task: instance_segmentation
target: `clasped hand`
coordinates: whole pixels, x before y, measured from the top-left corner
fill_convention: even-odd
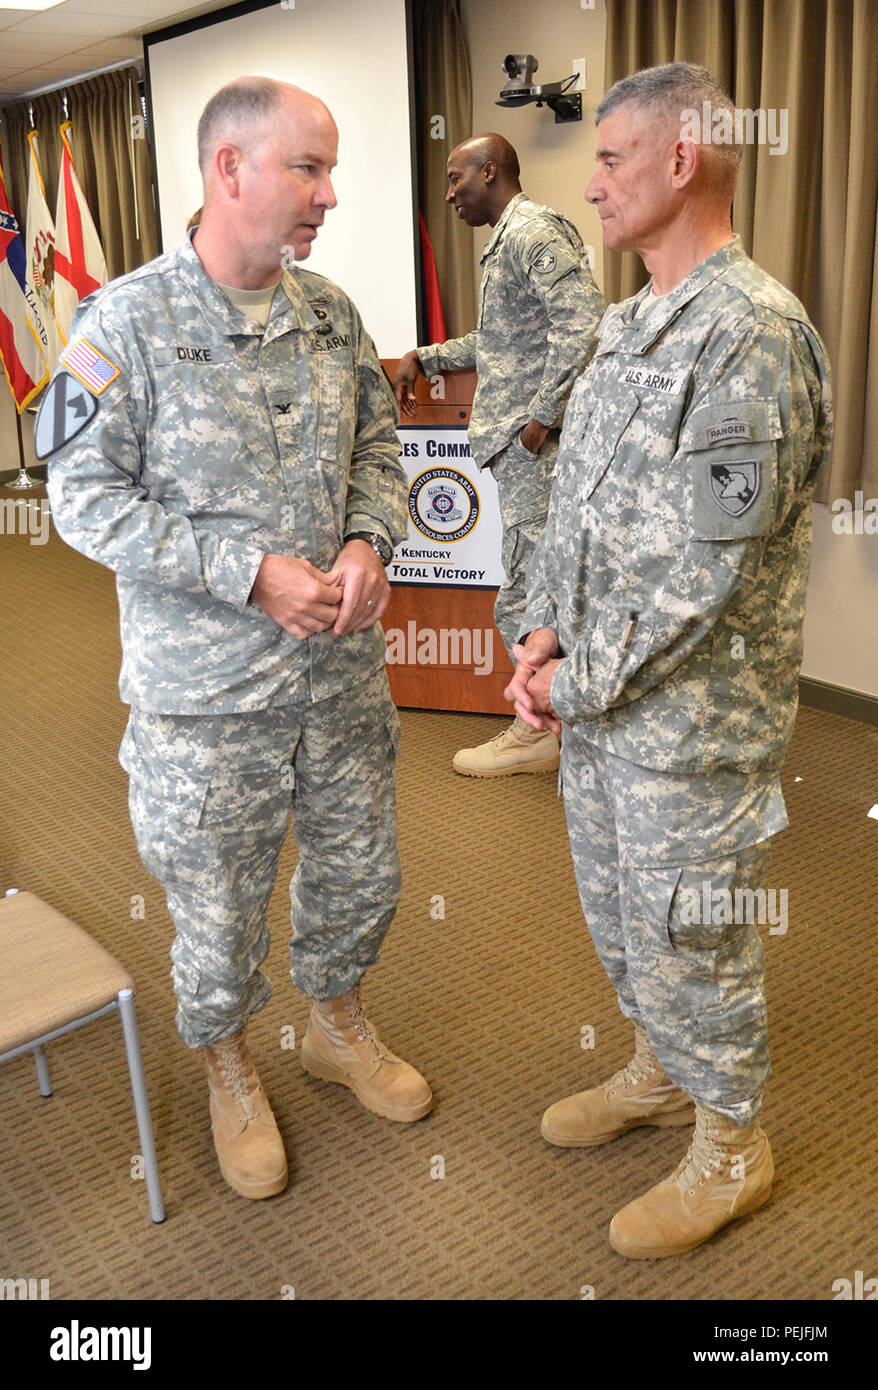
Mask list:
[[[268,553],[263,557],[250,594],[251,601],[299,640],[331,628],[335,636],[366,630],[383,615],[390,597],[390,587],[382,562],[368,543],[361,540],[351,540],[342,548],[330,572],[322,572],[306,559]]]
[[[512,650],[517,662],[514,674],[503,695],[513,704],[517,714],[527,723],[537,729],[549,729],[557,733],[561,733],[561,720],[551,703],[551,685],[554,674],[561,662],[557,633],[550,629],[537,629],[529,634],[524,644],[516,644]]]

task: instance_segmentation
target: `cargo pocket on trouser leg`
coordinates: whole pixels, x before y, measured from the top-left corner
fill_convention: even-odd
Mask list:
[[[129,811],[140,856],[147,870],[165,887],[187,877],[188,858],[185,847],[191,832],[199,826],[210,780],[207,774],[195,774],[159,758],[137,716],[132,712],[119,752],[119,761],[129,775]]]
[[[764,844],[716,859],[692,864],[629,869],[635,884],[630,924],[629,962],[642,1018],[660,1059],[674,1082],[696,1099],[735,1118],[755,1112],[770,1073],[764,993],[764,951],[756,924],[748,920],[750,900],[741,893],[764,868],[769,849]]]

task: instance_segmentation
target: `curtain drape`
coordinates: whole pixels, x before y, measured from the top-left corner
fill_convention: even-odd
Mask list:
[[[702,63],[730,94],[739,110],[786,112],[788,148],[781,154],[782,142],[746,145],[733,208],[733,224],[751,257],[800,298],[827,343],[833,368],[836,429],[832,467],[824,475],[819,498],[853,497],[856,489],[878,496],[878,140],[873,123],[878,109],[878,27],[870,0],[791,0],[767,6],[760,0],[607,0],[605,87],[645,66],[676,61]],[[605,295],[610,301],[629,296],[647,280],[641,262],[633,253],[605,252]]]
[[[472,134],[472,90],[469,63],[460,17],[458,0],[413,0],[411,9],[414,53],[416,145],[418,168],[418,198],[433,248],[447,333],[452,338],[469,332],[475,325],[475,295],[472,270],[472,230],[457,219],[444,202],[447,185],[446,162],[452,149]]]
[[[40,164],[50,210],[54,215],[62,147],[59,134],[65,92],[68,99],[68,113],[73,125],[73,150],[77,173],[102,244],[110,278],[114,278],[141,265],[159,253],[153,192],[152,160],[142,116],[136,67],[100,73],[86,80],[32,99],[34,124],[39,132]],[[27,136],[30,126],[27,100],[2,108],[3,164],[12,203],[22,230],[25,226],[29,153]]]

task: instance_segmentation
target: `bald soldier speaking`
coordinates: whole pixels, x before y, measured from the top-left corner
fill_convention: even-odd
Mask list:
[[[292,805],[300,860],[290,887],[292,978],[314,1002],[300,1057],[309,1073],[350,1088],[366,1108],[393,1121],[416,1121],[432,1108],[431,1090],[419,1073],[388,1050],[364,1015],[359,988],[396,911],[400,887],[393,772],[400,725],[388,691],[380,617],[390,596],[384,566],[405,531],[406,477],[399,462],[395,399],[355,307],[336,284],[290,265],[305,258],[335,200],[330,176],[337,160],[338,131],[324,103],[297,88],[259,76],[225,85],[206,105],[197,130],[205,199],[201,219],[182,246],[94,293],[81,307],[36,428],[38,436],[57,427],[48,485],[53,515],[64,540],[117,573],[123,653],[120,693],[132,710],[119,757],[130,776],[130,810],[141,858],[164,887],[177,934],[171,952],[181,1040],[205,1051],[214,1142],[222,1174],[235,1191],[253,1200],[277,1194],[288,1182],[285,1149],[244,1035],[248,1019],[269,1001],[272,986],[261,968],[270,944],[266,915]],[[55,403],[78,395],[82,407],[69,423]]]
[[[604,303],[583,257],[584,249],[577,229],[561,215],[528,199],[521,189],[517,154],[506,138],[492,132],[463,142],[449,156],[447,201],[472,228],[487,223],[495,229],[480,258],[483,268],[477,329],[460,338],[410,351],[401,360],[393,383],[401,409],[411,417],[417,411],[413,389],[417,376],[477,367],[478,382],[468,433],[471,452],[480,469],[489,467],[497,483],[502,525],[503,583],[497,595],[494,618],[511,658],[524,610],[526,569],[546,519],[564,409],[575,379],[588,360]],[[490,777],[558,770],[559,746],[554,731],[533,729],[517,715],[512,726],[480,747],[458,751],[452,767],[465,776]]]

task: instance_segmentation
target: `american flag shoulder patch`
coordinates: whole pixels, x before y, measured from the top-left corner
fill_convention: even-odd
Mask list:
[[[100,395],[108,385],[120,375],[120,370],[86,339],[82,338],[66,354],[62,360],[61,365],[71,372],[96,395]]]

